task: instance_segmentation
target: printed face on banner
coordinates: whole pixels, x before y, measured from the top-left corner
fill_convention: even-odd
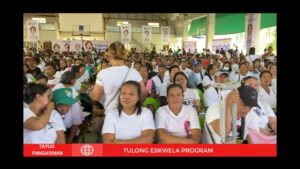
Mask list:
[[[168,44],[170,40],[170,27],[168,26],[162,26],[161,29],[161,40],[162,44]]]
[[[142,31],[143,29],[142,34],[143,32],[142,36],[143,34],[142,38],[142,42],[145,44],[149,44],[151,42],[152,36],[151,38],[152,32],[151,26],[142,26]]]
[[[39,26],[37,21],[29,20],[27,22],[27,35],[28,41],[38,41],[39,39]]]
[[[61,41],[62,43],[62,48],[63,46],[62,52],[65,52],[70,51],[71,41],[67,40],[69,41]]]
[[[93,49],[94,45],[92,41],[88,40],[84,40],[83,42],[83,46],[86,52],[87,51],[91,51]]]
[[[80,40],[72,40],[71,43],[71,48],[70,49],[71,51],[80,52],[82,51],[82,41]]]
[[[130,43],[131,41],[131,25],[129,24],[122,24],[121,27],[121,42],[124,43]]]
[[[53,40],[51,41],[52,43],[52,48],[53,52],[57,53],[61,53],[62,49],[63,51],[62,47],[63,49],[62,44],[63,44],[61,40]]]

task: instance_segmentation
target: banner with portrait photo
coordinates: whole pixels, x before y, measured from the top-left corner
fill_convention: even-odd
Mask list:
[[[81,52],[82,50],[82,41],[80,40],[73,40],[72,39],[71,44],[70,50],[76,52]]]
[[[170,26],[162,26],[161,29],[161,43],[164,44],[169,44],[170,42]]]
[[[106,40],[95,40],[97,41],[92,41],[97,52],[104,52],[108,49],[111,42]]]
[[[37,21],[32,20],[28,20],[27,23],[27,37],[28,41],[38,41],[40,40],[39,33],[39,25]]]
[[[231,38],[227,38],[223,39],[214,39],[212,43],[212,45],[213,51],[220,50],[223,48],[223,50],[229,50],[230,48],[231,42]]]
[[[92,51],[94,46],[94,45],[93,41],[89,40],[84,40],[83,39],[82,44],[84,48],[85,52]]]
[[[142,43],[145,44],[150,44],[152,40],[152,28],[151,26],[147,26],[143,25],[142,28]]]
[[[245,46],[247,50],[252,47],[255,47],[256,35],[256,31],[258,31],[258,18],[259,14],[255,13],[248,13],[247,15],[246,13],[245,26]]]
[[[195,41],[185,41],[183,47],[184,45],[184,48],[187,54],[190,50],[191,53],[194,53],[196,49],[196,46],[197,42]]]
[[[64,48],[63,45],[62,40],[53,40],[51,41],[52,45],[52,48],[53,52],[57,53],[61,53],[62,52]]]
[[[121,42],[124,43],[130,43],[131,41],[131,25],[129,24],[122,24],[120,28],[122,29],[120,29],[121,35]]]
[[[71,48],[71,40],[62,40],[61,43],[62,50],[60,51],[65,52],[70,52],[71,50],[70,46]]]

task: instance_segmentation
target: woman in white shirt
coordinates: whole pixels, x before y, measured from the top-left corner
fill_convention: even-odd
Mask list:
[[[261,86],[259,88],[259,99],[260,101],[268,103],[271,106],[275,113],[276,113],[277,106],[276,95],[276,91],[271,87],[270,87],[272,80],[272,75],[270,71],[262,71],[260,75],[260,84]]]
[[[128,81],[123,83],[120,90],[119,101],[118,108],[110,111],[106,115],[103,127],[102,132],[103,143],[118,144],[153,144],[154,132],[155,128],[154,121],[152,113],[149,109],[142,107],[141,92],[141,88],[139,83],[135,81]]]
[[[188,79],[185,74],[184,72],[177,72],[174,77],[174,81],[182,86],[184,93],[184,100],[183,104],[185,105],[194,107],[198,114],[199,112],[200,114],[200,98],[198,93],[196,89],[188,88]]]
[[[254,75],[250,72],[249,71],[246,63],[242,62],[244,63],[240,63],[239,68],[239,72],[240,73],[236,74],[234,81],[236,82],[239,82],[244,78],[248,76],[252,76]]]
[[[210,84],[213,85],[214,83],[214,76],[217,70],[216,66],[212,64],[210,64],[207,66],[207,70],[203,79],[203,81],[210,81]]]
[[[23,144],[64,144],[65,142],[64,134],[65,128],[61,119],[56,111],[54,111],[54,104],[51,100],[51,90],[47,87],[41,84],[29,83],[25,89],[24,99],[28,106],[29,107],[24,108],[23,117]]]
[[[195,109],[190,106],[183,105],[184,96],[184,92],[182,87],[178,84],[171,84],[167,90],[167,95],[168,105],[159,108],[155,116],[156,129],[160,143],[165,144],[198,144],[201,139],[201,132],[199,123],[199,119]]]
[[[104,94],[105,96],[105,104],[104,102],[105,113],[116,108],[118,104],[117,99],[117,94],[122,83],[126,81],[131,80],[139,82],[141,86],[142,96],[142,101],[147,97],[147,92],[141,76],[137,70],[128,68],[124,63],[124,61],[127,57],[127,52],[123,44],[119,42],[115,42],[110,45],[108,52],[108,60],[112,66],[106,69],[100,71],[97,75],[96,83],[94,88],[90,95],[91,100],[95,101],[99,101]]]
[[[258,100],[258,104],[260,107],[261,108],[255,107],[251,109],[257,117],[257,123],[258,123],[260,128],[260,132],[266,135],[272,135],[277,133],[277,127],[276,122],[277,124],[277,119],[275,114],[269,104],[259,101]],[[254,77],[247,77],[242,80],[241,83],[242,86],[249,86],[255,88],[258,93],[259,91],[259,85],[258,80]],[[246,120],[247,122],[248,118],[246,115]]]

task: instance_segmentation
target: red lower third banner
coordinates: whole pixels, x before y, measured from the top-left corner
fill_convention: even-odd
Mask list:
[[[179,144],[146,144],[142,145],[138,144],[118,144],[120,145],[112,144],[24,144],[24,156],[27,157],[142,157],[164,157],[168,156],[189,157],[276,157],[277,151],[276,144],[208,144],[189,145]]]

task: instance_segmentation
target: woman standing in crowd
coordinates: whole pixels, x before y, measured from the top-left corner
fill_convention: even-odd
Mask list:
[[[186,73],[181,72],[177,72],[174,76],[174,82],[181,85],[183,89],[184,93],[184,100],[183,104],[185,105],[194,107],[197,113],[199,113],[201,112],[200,107],[200,98],[198,93],[196,89],[194,89],[188,88],[189,84],[188,83],[188,79],[185,74]]]
[[[167,90],[167,95],[168,105],[160,107],[157,112],[155,118],[156,129],[160,143],[165,144],[198,144],[201,139],[201,132],[199,123],[199,119],[195,109],[189,106],[183,105],[184,97],[184,93],[183,89],[181,85],[175,84],[171,84]]]
[[[66,139],[66,143],[72,143],[74,139],[79,132],[79,125],[82,123],[83,119],[83,114],[80,105],[76,102],[78,102],[78,100],[73,98],[72,94],[72,90],[69,88],[62,88],[55,90],[53,93],[53,100],[55,103],[55,107],[56,111],[60,114],[62,119],[64,123],[65,128],[67,129],[66,134],[67,138]]]
[[[97,75],[96,83],[94,89],[90,94],[90,98],[94,101],[99,101],[104,94],[105,100],[104,107],[107,112],[116,108],[118,104],[117,101],[117,95],[119,91],[120,86],[126,81],[131,80],[139,82],[141,86],[142,100],[146,99],[147,93],[145,86],[139,73],[135,69],[131,69],[124,65],[124,60],[126,60],[127,52],[123,44],[119,42],[115,42],[110,45],[108,52],[108,60],[112,66],[106,69],[100,71]]]
[[[28,83],[25,89],[24,99],[28,106],[24,108],[23,115],[23,144],[64,144],[65,142],[64,134],[65,128],[62,120],[59,115],[54,109],[54,104],[51,100],[51,90],[47,87],[43,85],[39,84],[32,83]]]
[[[149,109],[142,107],[141,92],[141,88],[139,83],[135,81],[128,81],[124,83],[120,88],[119,103],[118,108],[114,110],[110,110],[106,115],[102,131],[103,139],[103,143],[118,144],[153,144],[154,133],[155,127],[152,113]]]
[[[272,75],[270,71],[263,71],[265,72],[261,72],[260,77],[260,82],[261,86],[259,88],[259,99],[260,101],[268,103],[272,108],[275,113],[276,113],[277,106],[276,99],[276,91],[271,87],[270,86],[272,82]]]

